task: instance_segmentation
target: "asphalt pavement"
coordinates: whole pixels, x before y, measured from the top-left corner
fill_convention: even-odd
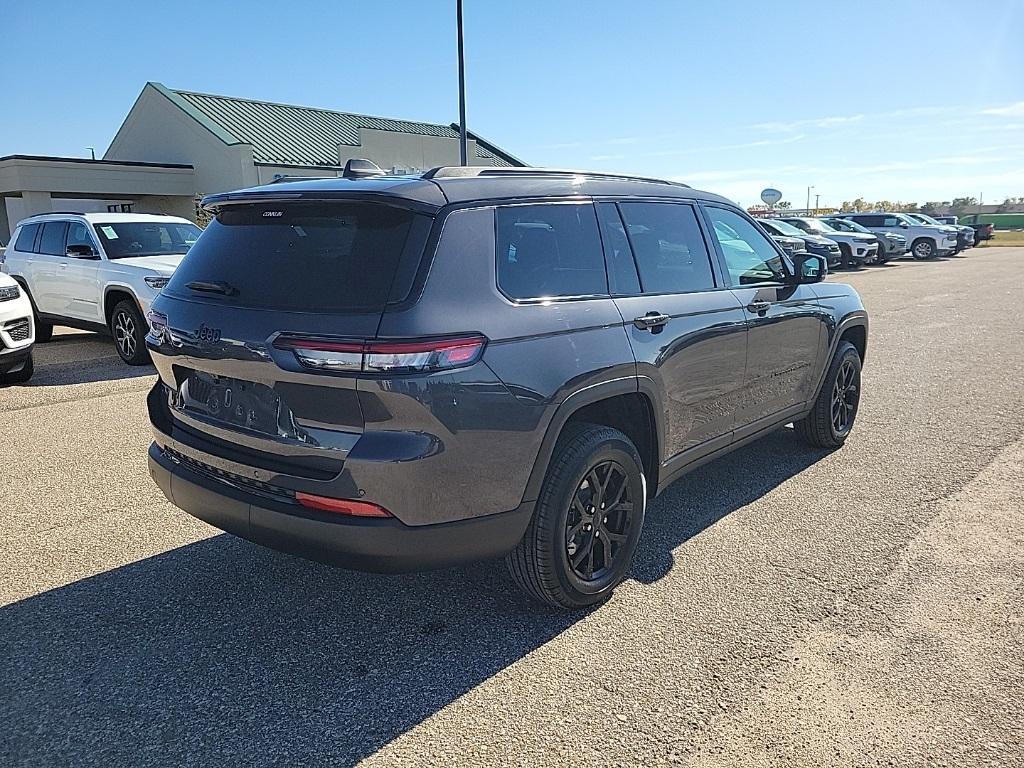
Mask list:
[[[781,431],[680,479],[652,505],[632,576],[606,605],[586,614],[567,614],[533,605],[518,593],[499,561],[433,573],[388,577],[341,571],[257,547],[208,527],[168,504],[147,475],[149,432],[143,403],[154,369],[123,367],[107,338],[67,330],[36,350],[36,375],[29,384],[0,390],[0,765],[348,765],[695,765],[1024,765],[1024,325],[1024,248],[988,247],[928,263],[903,262],[834,276],[860,290],[872,317],[860,415],[849,443],[833,454],[807,449],[790,429]]]

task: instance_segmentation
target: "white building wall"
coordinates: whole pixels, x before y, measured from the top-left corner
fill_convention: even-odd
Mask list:
[[[229,145],[174,104],[162,92],[147,84],[105,154],[104,159],[191,164],[194,168],[195,188],[193,192],[200,195],[240,188],[258,183],[251,147],[243,144]]]

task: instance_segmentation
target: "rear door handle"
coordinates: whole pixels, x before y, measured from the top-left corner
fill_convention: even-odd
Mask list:
[[[763,300],[753,300],[746,307],[749,312],[759,314],[767,312],[771,307],[771,302]]]
[[[672,316],[656,312],[649,312],[642,316],[634,318],[633,323],[638,330],[650,330],[653,332],[659,332],[669,321]]]

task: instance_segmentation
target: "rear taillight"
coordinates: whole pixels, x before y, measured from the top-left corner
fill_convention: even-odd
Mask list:
[[[359,342],[281,335],[273,342],[274,348],[292,351],[302,366],[316,369],[341,372],[392,373],[420,373],[446,370],[471,365],[480,359],[487,339],[480,335],[432,340]]]
[[[300,505],[308,508],[356,517],[373,518],[389,518],[393,516],[389,511],[378,505],[367,502],[326,497],[296,491],[295,498]]]

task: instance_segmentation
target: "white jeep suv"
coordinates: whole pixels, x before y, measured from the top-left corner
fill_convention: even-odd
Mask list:
[[[145,317],[151,303],[202,231],[194,224],[177,216],[117,213],[50,213],[30,217],[18,223],[1,268],[18,282],[30,298],[35,313],[36,341],[49,341],[54,324],[110,333],[121,358],[130,365],[146,364],[150,359],[143,340],[148,329]]]
[[[901,213],[885,212],[847,213],[834,214],[835,217],[849,219],[877,234],[891,232],[901,235],[907,239],[911,256],[919,261],[953,253],[957,247],[957,232],[951,228],[926,224],[916,221]]]
[[[0,273],[0,385],[14,383],[24,383],[32,377],[33,369],[32,348],[34,340],[34,327],[31,304],[19,284],[7,275]],[[0,262],[4,254],[0,249]]]

